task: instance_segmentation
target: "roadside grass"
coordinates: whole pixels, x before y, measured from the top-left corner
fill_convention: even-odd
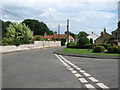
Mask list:
[[[80,54],[93,55],[110,55],[117,56],[119,54],[106,53],[94,53],[93,54],[92,49],[79,49],[67,48],[63,48],[65,49],[61,50],[61,52],[68,53],[76,54]]]

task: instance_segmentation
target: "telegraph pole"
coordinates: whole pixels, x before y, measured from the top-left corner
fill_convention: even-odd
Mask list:
[[[67,45],[69,42],[69,20],[67,20]]]
[[[58,25],[58,38],[60,41],[60,25]]]

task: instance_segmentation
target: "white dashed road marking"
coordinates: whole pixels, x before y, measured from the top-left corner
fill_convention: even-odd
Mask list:
[[[101,88],[105,89],[109,89],[109,87],[108,87],[102,83],[99,83],[99,81],[93,77],[91,77],[91,75],[87,73],[83,70],[80,69],[82,68],[80,68],[66,59],[60,55],[59,56],[56,54],[54,55],[62,62],[65,67],[66,65],[66,69],[67,68],[78,78],[80,82],[85,84],[85,87],[92,90],[96,90],[94,86],[93,85],[88,83],[88,82],[84,77],[83,79],[81,74],[80,74],[72,68],[71,67],[72,65],[75,69],[79,70],[79,72],[85,75],[87,79],[89,79],[93,82],[97,84],[95,85],[97,85]],[[71,65],[71,66],[70,67],[70,65]]]
[[[82,73],[86,72],[84,70],[80,70],[81,74]]]
[[[108,87],[102,83],[97,83],[98,86],[104,89],[109,89],[109,87]]]
[[[77,76],[75,77],[83,77],[79,74],[77,73],[73,75]]]
[[[77,70],[81,70],[81,68],[76,68]]]
[[[80,82],[83,83],[87,83],[88,81],[87,80],[83,78],[79,78]]]
[[[70,71],[73,73],[78,73],[75,71]]]
[[[72,69],[74,68],[69,68],[70,71],[74,70]]]
[[[92,88],[90,89],[96,88],[92,85],[90,84],[86,84],[84,85],[88,88]]]
[[[88,77],[91,76],[91,75],[87,73],[83,73],[84,75]]]
[[[90,80],[94,82],[98,82],[98,80],[93,77],[89,77]]]

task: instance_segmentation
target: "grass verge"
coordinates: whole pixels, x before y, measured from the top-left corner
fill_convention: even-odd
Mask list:
[[[106,53],[94,53],[93,54],[92,49],[76,49],[70,48],[66,48],[62,50],[61,51],[61,52],[68,53],[76,54],[80,54],[91,55],[91,54],[94,55],[109,55],[118,56],[118,54]]]

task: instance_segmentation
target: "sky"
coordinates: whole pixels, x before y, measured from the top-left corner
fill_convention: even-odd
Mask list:
[[[66,26],[67,22],[67,19],[69,19],[70,26],[69,27],[71,32],[77,34],[82,31],[84,31],[88,33],[89,35],[92,31],[93,32],[98,35],[100,35],[101,31],[103,31],[105,27],[106,28],[108,33],[110,33],[117,28],[118,16],[118,2],[119,0],[78,0],[2,0],[2,8],[11,12],[23,18],[20,18],[3,11],[2,12],[1,16],[2,20],[7,21],[20,22],[24,20],[25,19],[36,19],[45,23],[46,23],[50,30],[57,31],[58,27],[59,24],[60,26],[60,33],[62,34],[67,30]]]

